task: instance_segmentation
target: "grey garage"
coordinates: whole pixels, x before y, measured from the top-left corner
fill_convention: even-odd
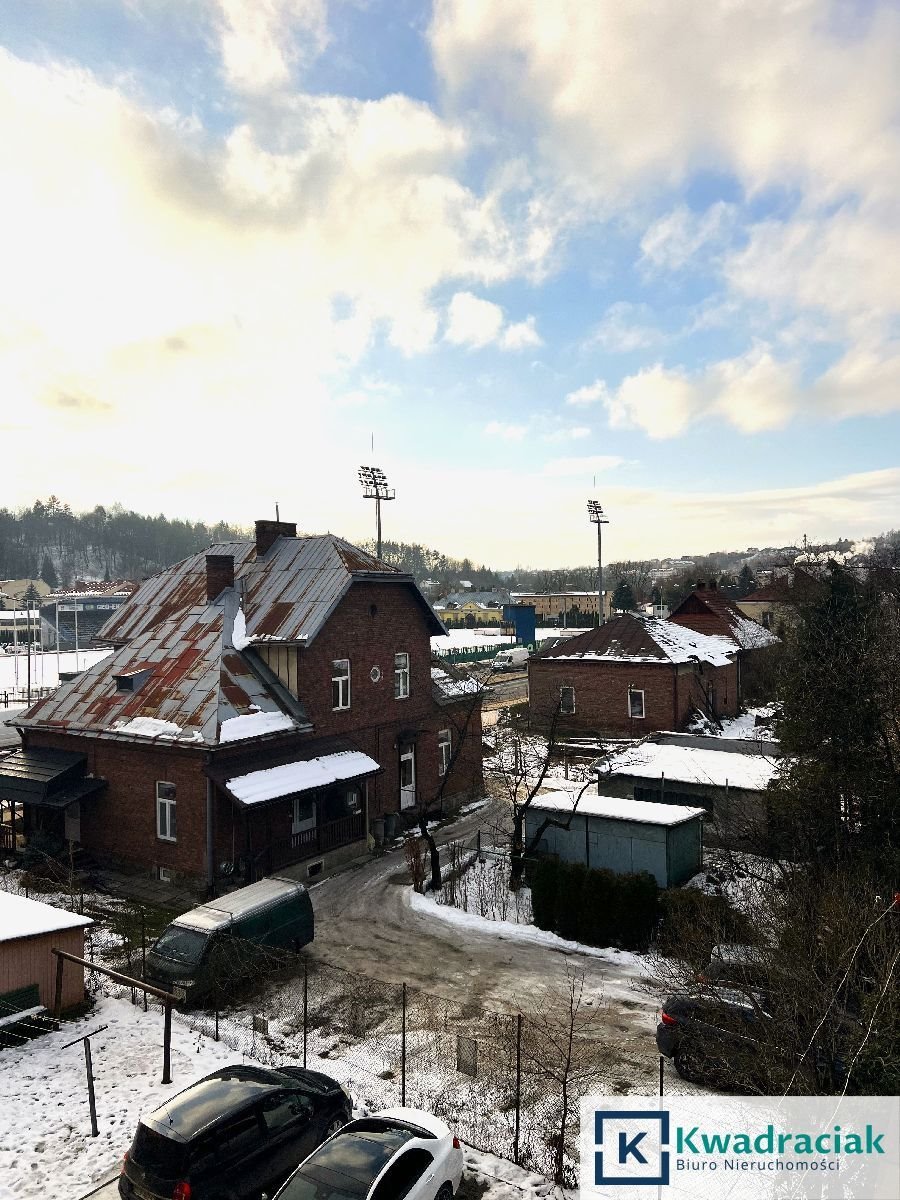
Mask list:
[[[555,792],[537,796],[526,813],[525,841],[530,845],[547,818],[566,823],[567,829],[551,824],[541,834],[538,852],[557,856],[565,861],[582,863],[593,869],[606,868],[618,874],[646,871],[653,875],[660,887],[674,886],[690,878],[701,869],[703,840],[702,829],[704,810],[677,804],[654,803],[607,796],[583,796],[575,808],[573,795],[566,792]]]

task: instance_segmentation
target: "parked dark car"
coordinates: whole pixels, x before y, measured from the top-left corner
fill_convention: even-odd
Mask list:
[[[752,1070],[761,1031],[760,1023],[769,1019],[759,997],[719,990],[715,995],[681,993],[668,997],[663,1006],[656,1034],[656,1043],[661,1054],[673,1060],[677,1071],[686,1080],[697,1083],[705,1082],[722,1086],[747,1084],[752,1086]]]
[[[287,1066],[276,1069],[251,1066],[236,1066],[220,1069],[177,1094],[150,1114],[141,1117],[131,1148],[124,1157],[118,1191],[123,1200],[258,1200],[262,1190],[274,1191],[305,1157],[352,1118],[352,1100],[339,1083],[323,1073]]]

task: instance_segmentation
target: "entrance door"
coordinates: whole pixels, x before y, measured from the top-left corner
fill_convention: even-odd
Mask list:
[[[294,836],[316,828],[316,801],[308,796],[301,795],[293,798],[292,833]]]
[[[402,750],[400,756],[400,804],[401,810],[414,807],[416,800],[415,755],[415,747],[411,745]]]

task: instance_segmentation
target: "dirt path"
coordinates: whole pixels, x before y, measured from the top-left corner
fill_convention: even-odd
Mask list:
[[[657,1002],[643,991],[631,968],[616,966],[614,953],[607,958],[571,953],[450,924],[409,907],[408,877],[402,853],[396,851],[325,881],[311,891],[316,917],[316,940],[309,949],[320,960],[388,982],[403,982],[453,1000],[476,1002],[493,1011],[527,1011],[539,1008],[547,984],[565,984],[567,964],[584,972],[589,995],[602,1006],[604,1030],[609,1034],[611,1057],[621,1064],[633,1064],[638,1075],[653,1078],[658,1058],[654,1040]],[[487,834],[501,813],[498,805],[474,812],[438,835],[439,844],[459,837],[472,842],[479,827]]]

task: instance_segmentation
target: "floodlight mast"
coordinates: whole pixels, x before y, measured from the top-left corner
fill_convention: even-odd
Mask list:
[[[381,502],[395,499],[395,489],[389,487],[384,472],[378,467],[361,466],[358,471],[359,480],[363,488],[363,494],[365,499],[374,499],[376,506],[376,518],[377,548],[376,557],[380,560],[382,556]]]
[[[602,544],[602,525],[609,523],[608,519],[604,516],[602,507],[598,501],[590,500],[586,503],[590,521],[597,525],[598,564],[598,625],[605,624],[605,617],[603,595]]]

